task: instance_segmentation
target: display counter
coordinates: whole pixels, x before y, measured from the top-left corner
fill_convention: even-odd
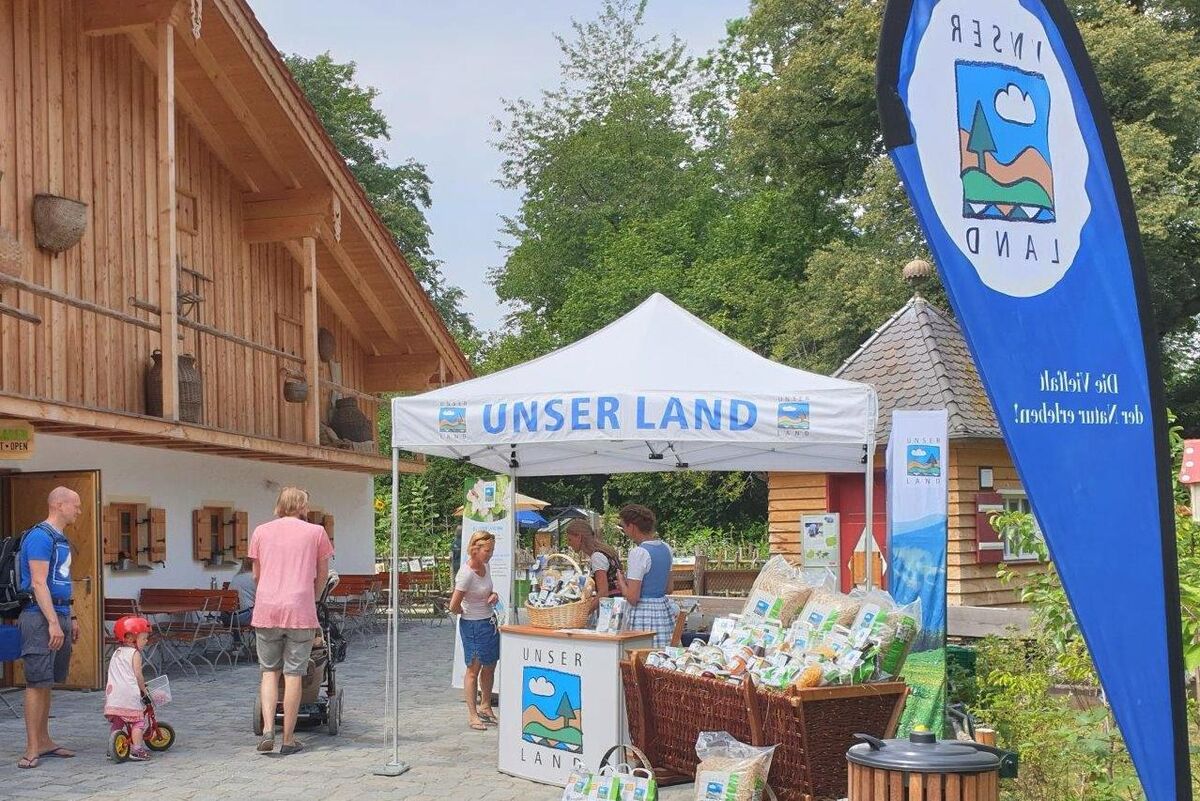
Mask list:
[[[543,783],[564,786],[577,761],[593,771],[609,747],[629,741],[620,663],[628,650],[652,647],[653,631],[632,631],[609,634],[578,630],[550,630],[521,625],[501,626],[499,757],[500,772]]]

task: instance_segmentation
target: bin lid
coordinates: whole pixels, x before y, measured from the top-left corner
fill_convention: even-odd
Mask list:
[[[907,739],[896,739],[884,740],[861,734],[854,735],[865,741],[850,748],[846,757],[852,762],[873,768],[928,773],[972,773],[999,770],[1001,758],[994,749],[976,743],[953,741],[939,741],[931,731],[914,730]]]

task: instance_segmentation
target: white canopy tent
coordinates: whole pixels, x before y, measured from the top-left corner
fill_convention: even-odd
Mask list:
[[[731,339],[657,293],[628,314],[582,340],[534,360],[490,375],[392,402],[393,489],[397,486],[396,467],[400,450],[463,460],[512,477],[682,470],[736,470],[865,473],[866,520],[872,519],[874,438],[877,404],[872,386],[814,374],[769,361]],[[392,679],[393,763],[398,763],[398,696]],[[389,638],[389,674],[395,678],[397,653],[395,620]],[[392,598],[396,591],[395,563],[398,553],[394,490]]]

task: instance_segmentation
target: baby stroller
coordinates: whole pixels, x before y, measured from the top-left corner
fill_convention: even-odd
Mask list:
[[[344,660],[346,646],[344,637],[330,614],[328,597],[339,581],[338,573],[331,571],[317,604],[317,614],[322,642],[314,644],[309,660],[307,675],[302,678],[302,696],[297,719],[297,727],[326,726],[330,735],[336,735],[340,728],[343,706],[343,692],[337,687],[335,663]],[[255,696],[253,732],[260,737],[263,733],[263,718],[261,697]],[[281,677],[276,713],[276,725],[282,725],[284,715],[282,706],[283,690]]]

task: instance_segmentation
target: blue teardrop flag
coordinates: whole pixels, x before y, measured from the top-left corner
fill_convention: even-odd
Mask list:
[[[1096,79],[1078,32],[1062,0],[888,0],[876,76],[884,136],[931,249],[1105,689],[1149,801],[1191,799],[1188,761],[1175,536],[1159,355],[1137,225],[1125,171]]]

